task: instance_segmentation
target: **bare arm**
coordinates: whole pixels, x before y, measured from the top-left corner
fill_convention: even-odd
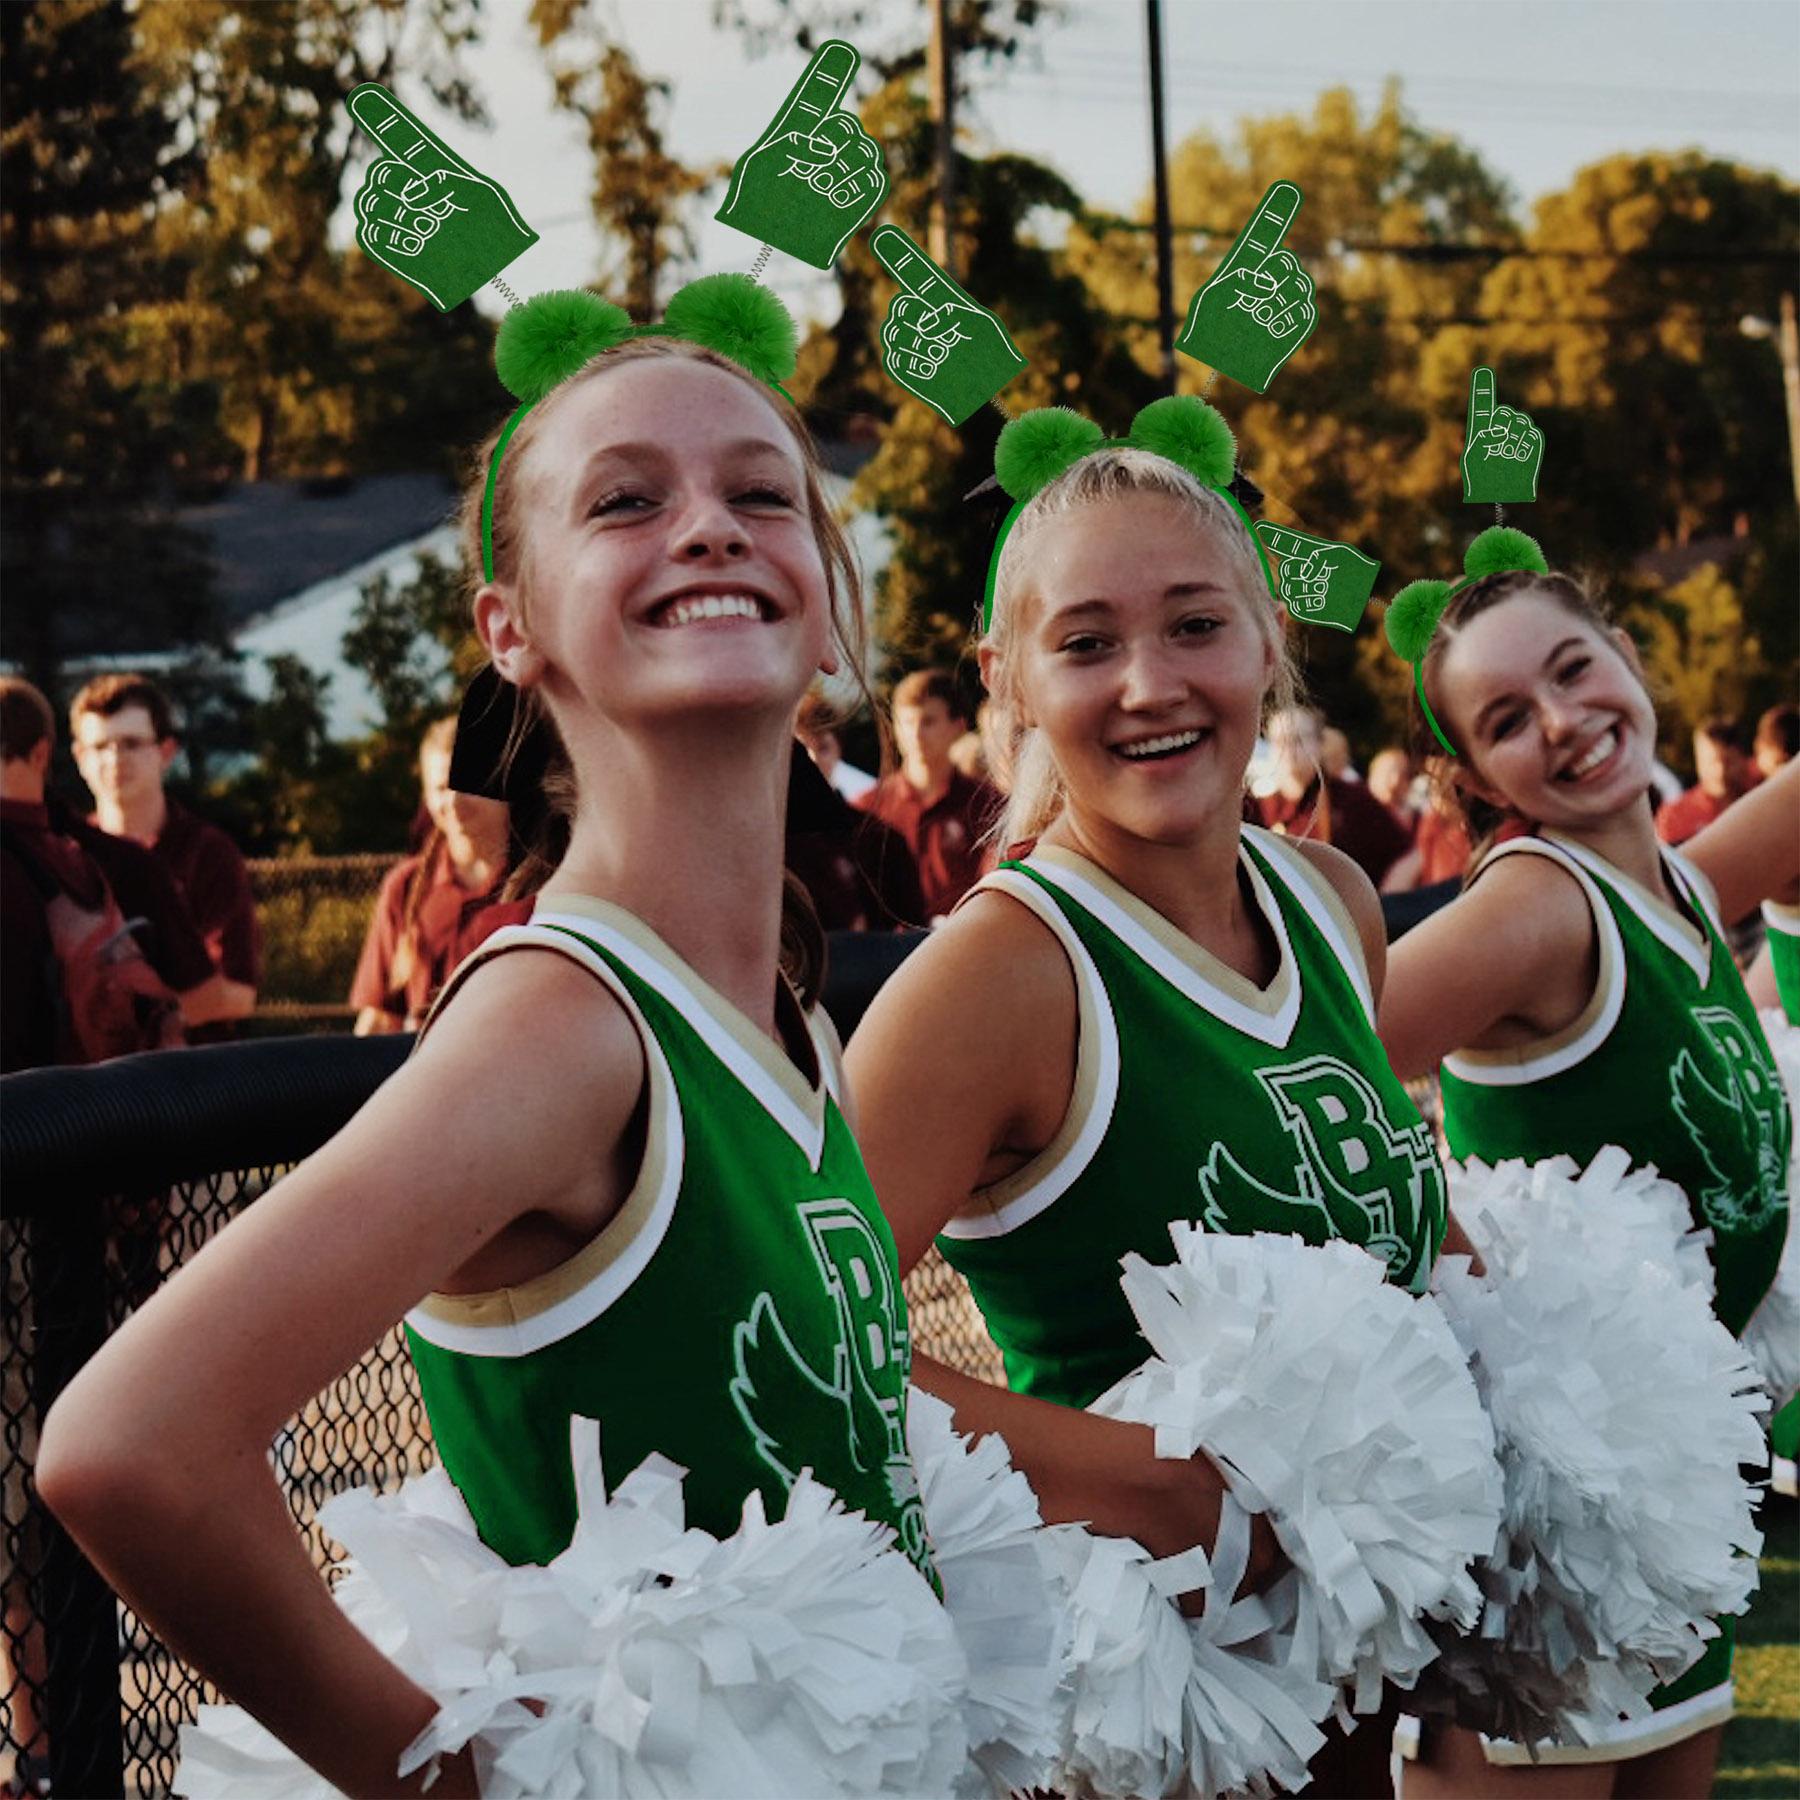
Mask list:
[[[248,1016],[254,1009],[256,990],[248,985],[231,981],[221,974],[215,973],[210,979],[179,995],[182,1020],[189,1027]]]
[[[276,1428],[353,1362],[413,1305],[528,1211],[601,1224],[625,1191],[613,1159],[643,1083],[643,1055],[628,1019],[587,973],[554,954],[515,952],[476,972],[416,1055],[335,1138],[230,1226],[116,1334],[74,1382],[46,1420],[37,1474],[41,1493],[111,1582],[164,1637],[337,1786],[354,1795],[419,1791],[394,1775],[399,1755],[435,1713],[434,1700],[385,1658],[338,1610],[294,1530],[265,1454]],[[445,1771],[449,1793],[474,1793],[466,1758]]]
[[[1423,852],[1415,846],[1400,857],[1390,868],[1383,878],[1379,888],[1382,893],[1395,893],[1409,891],[1418,886],[1423,864]]]
[[[1748,916],[1765,899],[1791,904],[1800,901],[1800,760],[1792,761],[1731,805],[1724,814],[1682,846],[1682,851],[1710,881],[1718,897],[1721,920],[1729,926]]]
[[[1330,845],[1306,839],[1293,840],[1292,847],[1330,883],[1349,914],[1357,932],[1375,1005],[1380,1006],[1386,980],[1388,945],[1385,920],[1378,895],[1366,872],[1348,855]]]
[[[1459,898],[1412,929],[1392,948],[1378,1029],[1395,1073],[1404,1081],[1435,1073],[1445,1056],[1457,1050],[1549,1035],[1577,1017],[1590,999],[1597,976],[1597,956],[1588,905],[1573,876],[1536,855],[1503,857]]]
[[[1072,973],[1062,950],[1044,926],[1007,898],[983,896],[960,911],[885,984],[848,1046],[847,1067],[857,1101],[865,1162],[894,1232],[903,1271],[917,1263],[945,1222],[969,1205],[976,1189],[1026,1160],[1052,1139],[1070,1100],[1075,1062],[1077,1006]],[[1152,1430],[1008,1392],[921,1356],[914,1361],[915,1380],[952,1406],[959,1429],[978,1435],[998,1431],[1037,1494],[1046,1521],[1083,1521],[1104,1534],[1134,1537],[1160,1556],[1214,1541],[1224,1481],[1210,1461],[1158,1459]],[[1264,1579],[1280,1565],[1273,1535],[1261,1520],[1253,1541],[1252,1582]]]

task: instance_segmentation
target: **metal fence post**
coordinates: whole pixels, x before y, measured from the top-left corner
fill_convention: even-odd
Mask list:
[[[46,1515],[41,1596],[48,1670],[45,1718],[53,1793],[86,1796],[123,1796],[124,1788],[120,1677],[120,1626],[116,1596],[56,1521]],[[33,1387],[39,1420],[108,1335],[105,1201],[83,1198],[43,1211],[31,1220],[33,1262],[37,1276]]]

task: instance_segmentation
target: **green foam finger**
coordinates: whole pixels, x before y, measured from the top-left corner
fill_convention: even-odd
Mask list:
[[[357,241],[365,252],[447,312],[497,276],[538,239],[504,190],[457,154],[379,84],[366,83],[353,90],[346,103],[354,122],[383,152],[367,172],[355,199]]]
[[[382,85],[367,82],[354,89],[345,101],[354,120],[385,154],[406,165],[420,176],[439,171],[468,175],[476,172]]]
[[[1269,551],[1281,557],[1303,556],[1317,549],[1330,547],[1329,542],[1293,528],[1282,527],[1266,521],[1260,521],[1254,526],[1255,534]]]
[[[1495,378],[1492,369],[1479,367],[1471,372],[1469,391],[1467,437],[1471,442],[1481,433],[1488,429],[1497,405]]]
[[[869,247],[883,268],[902,289],[934,306],[953,301],[972,307],[978,304],[900,228],[889,223],[876,228],[869,241]]]
[[[838,110],[861,63],[857,51],[840,39],[821,45],[765,132],[737,159],[717,220],[819,269],[829,269],[850,237],[873,216],[887,193],[888,179],[880,150],[851,112]]]
[[[900,228],[885,224],[870,237],[871,249],[897,285],[882,330],[884,367],[901,386],[938,412],[949,423],[956,426],[989,401],[1027,366],[999,317],[973,300]],[[921,363],[929,363],[929,373],[921,373]]]
[[[1373,593],[1380,564],[1352,546],[1265,522],[1257,522],[1253,533],[1263,548],[1283,559],[1279,575],[1280,598],[1291,614],[1301,622],[1354,632]]]
[[[1542,434],[1524,411],[1499,402],[1493,370],[1481,366],[1470,373],[1469,420],[1462,461],[1465,504],[1498,505],[1531,503],[1536,499],[1543,444]]]
[[[828,40],[817,50],[755,146],[761,147],[792,132],[807,136],[832,116],[845,97],[860,65],[860,54],[843,40]]]
[[[1280,247],[1302,204],[1301,189],[1290,181],[1277,181],[1270,186],[1252,217],[1205,285],[1193,296],[1176,348],[1257,392],[1266,392],[1274,376],[1316,327],[1318,313],[1311,300],[1313,284],[1294,254]]]
[[[1293,182],[1277,181],[1270,186],[1251,219],[1239,234],[1221,265],[1221,272],[1260,267],[1279,248],[1301,205],[1302,192]]]

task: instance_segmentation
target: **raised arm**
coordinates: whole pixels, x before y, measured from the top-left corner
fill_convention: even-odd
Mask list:
[[[1792,761],[1731,805],[1724,814],[1683,846],[1683,852],[1710,881],[1718,897],[1721,918],[1728,926],[1745,918],[1766,899],[1792,904],[1800,900],[1800,761]]]
[[[1584,896],[1572,875],[1539,855],[1503,857],[1458,899],[1416,926],[1390,948],[1377,1028],[1395,1073],[1404,1081],[1434,1073],[1446,1055],[1461,1048],[1493,1048],[1550,1035],[1577,1017],[1590,999],[1598,971],[1593,925]]]
[[[435,1703],[339,1612],[295,1531],[266,1454],[275,1431],[430,1291],[445,1285],[526,1213],[541,1213],[591,1235],[622,1199],[630,1174],[617,1166],[643,1079],[643,1055],[629,1020],[589,974],[553,953],[514,951],[477,970],[415,1055],[333,1140],[244,1213],[112,1338],[70,1387],[46,1420],[37,1479],[44,1498],[110,1581],[182,1657],[201,1669],[339,1788],[352,1795],[418,1792],[422,1778],[396,1779],[398,1756],[435,1713]],[[475,1793],[467,1759],[456,1759],[432,1792]]]

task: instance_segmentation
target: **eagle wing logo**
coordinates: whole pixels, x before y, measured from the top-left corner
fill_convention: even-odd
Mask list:
[[[1773,1075],[1763,1068],[1740,1020],[1727,1010],[1707,1008],[1695,1014],[1717,1053],[1716,1073],[1723,1073],[1722,1085],[1710,1078],[1690,1048],[1683,1048],[1670,1069],[1672,1107],[1704,1161],[1708,1179],[1696,1197],[1707,1222],[1722,1232],[1759,1230],[1782,1203],[1786,1178],[1785,1107]]]

